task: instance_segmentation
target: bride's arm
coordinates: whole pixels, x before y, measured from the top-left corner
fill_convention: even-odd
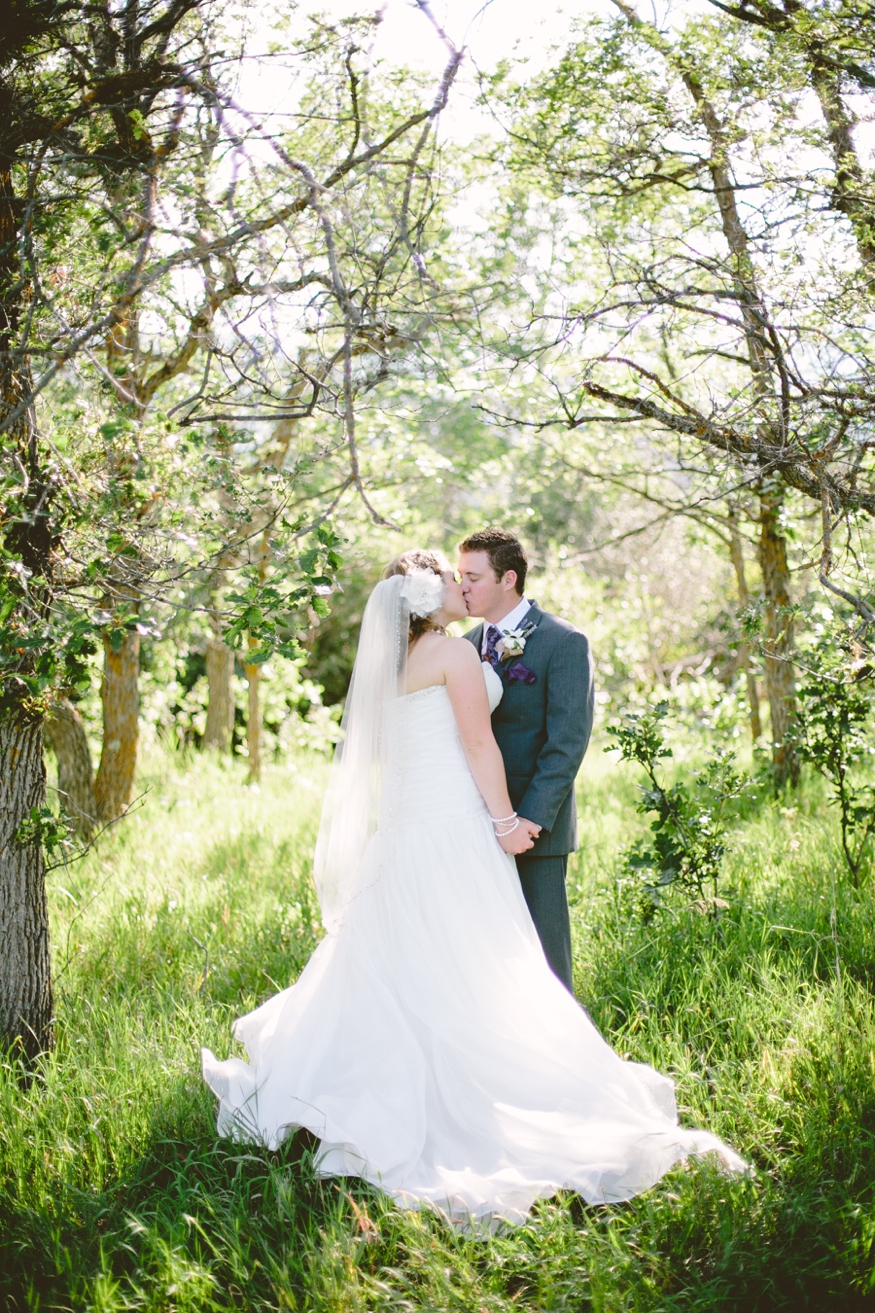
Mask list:
[[[463,639],[448,639],[441,646],[446,685],[468,763],[477,786],[493,818],[508,818],[513,811],[508,793],[503,760],[492,731],[487,693],[478,653],[472,644]],[[527,821],[523,823],[500,844],[507,853],[523,853],[534,845]]]

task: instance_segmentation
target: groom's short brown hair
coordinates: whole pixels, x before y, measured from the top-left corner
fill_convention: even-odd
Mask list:
[[[516,591],[522,597],[528,568],[527,556],[521,543],[513,534],[496,527],[489,527],[468,537],[458,545],[460,552],[486,552],[495,575],[500,580],[508,570],[516,571]]]

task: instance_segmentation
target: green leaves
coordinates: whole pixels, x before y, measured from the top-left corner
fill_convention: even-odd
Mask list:
[[[341,539],[331,525],[324,523],[313,532],[310,545],[297,557],[297,579],[281,581],[280,572],[275,570],[273,579],[265,581],[260,578],[260,566],[252,566],[247,569],[248,586],[228,593],[225,600],[232,608],[232,615],[223,635],[230,647],[241,651],[248,665],[262,664],[275,654],[293,659],[301,655],[299,636],[312,625],[312,614],[322,618],[330,612],[326,597],[334,587],[336,574],[342,563],[339,547]],[[246,638],[250,646],[243,646]]]
[[[45,806],[39,807],[34,806],[30,810],[28,816],[19,826],[14,837],[16,842],[22,847],[40,845],[49,857],[57,849],[67,844],[71,833],[70,827],[64,817],[55,815],[50,808]]]
[[[0,709],[14,701],[40,703],[51,689],[59,687],[69,691],[83,688],[88,682],[87,660],[97,649],[98,626],[94,618],[78,615],[66,607],[48,608],[40,604],[45,592],[39,580],[22,578],[21,572],[9,567],[8,557],[4,568],[0,568]]]
[[[875,727],[873,723],[873,654],[867,644],[856,639],[839,619],[823,627],[804,655],[805,678],[798,691],[799,707],[793,738],[797,753],[827,780],[831,789],[831,802],[840,810],[842,849],[846,866],[855,887],[868,872],[871,864],[871,841],[875,826],[875,787],[870,778],[875,757]]]
[[[726,850],[726,823],[736,803],[751,790],[748,779],[736,771],[733,754],[718,745],[711,760],[703,770],[691,772],[691,783],[677,782],[669,786],[657,775],[659,761],[673,754],[665,742],[663,724],[669,712],[667,701],[643,712],[626,713],[620,726],[609,727],[608,732],[616,741],[623,760],[636,762],[645,769],[650,785],[640,786],[639,814],[652,815],[649,838],[638,839],[624,855],[625,869],[638,877],[644,918],[652,916],[670,887],[675,886],[696,899],[702,909],[714,914],[724,902],[718,896],[722,861]]]
[[[621,725],[608,727],[608,733],[617,740],[623,760],[633,760],[644,766],[650,772],[654,762],[661,758],[672,756],[672,751],[665,743],[663,737],[662,722],[668,714],[668,702],[662,701],[655,707],[642,712],[625,713]]]

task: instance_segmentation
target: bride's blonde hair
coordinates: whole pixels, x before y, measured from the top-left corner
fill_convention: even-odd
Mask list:
[[[396,557],[386,565],[381,574],[383,580],[398,575],[406,575],[415,570],[428,570],[439,576],[451,567],[445,557],[440,553],[423,549],[411,549]],[[430,616],[411,616],[409,622],[409,643],[413,643],[426,632],[437,629]]]

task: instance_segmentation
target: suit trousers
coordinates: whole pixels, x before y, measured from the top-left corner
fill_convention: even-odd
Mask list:
[[[524,854],[515,858],[523,894],[550,967],[570,992],[574,993],[569,909],[566,891],[567,855],[549,856],[531,856]]]

